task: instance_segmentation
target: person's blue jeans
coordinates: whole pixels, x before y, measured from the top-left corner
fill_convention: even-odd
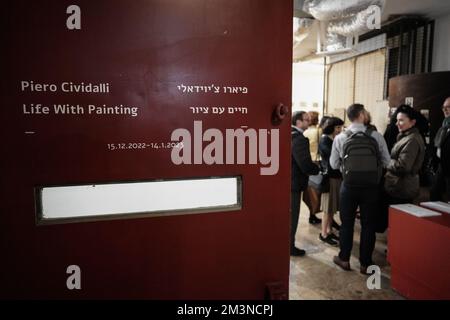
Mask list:
[[[339,233],[340,241],[340,251],[339,256],[341,260],[346,261],[350,260],[353,243],[354,226],[357,208],[360,208],[361,231],[360,244],[360,261],[361,265],[366,266],[373,264],[372,259],[372,254],[375,246],[376,236],[375,232],[376,220],[376,216],[378,209],[379,191],[379,187],[369,187],[365,188],[357,187],[349,187],[342,183],[340,193],[340,208],[341,228]]]

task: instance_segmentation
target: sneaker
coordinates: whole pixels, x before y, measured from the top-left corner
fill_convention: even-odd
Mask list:
[[[333,246],[337,246],[339,244],[334,240],[332,239],[331,235],[329,235],[325,237],[324,238],[320,232],[319,237],[319,239],[324,242],[328,244]]]
[[[304,256],[306,254],[305,250],[296,248],[295,246],[294,248],[290,250],[290,255],[293,256]]]
[[[349,271],[351,270],[350,265],[351,264],[347,261],[344,261],[339,258],[339,256],[335,256],[333,259],[333,262],[344,270]]]
[[[318,218],[314,215],[310,215],[309,219],[309,223],[315,225],[313,224],[318,224],[322,222],[323,221],[319,218]]]

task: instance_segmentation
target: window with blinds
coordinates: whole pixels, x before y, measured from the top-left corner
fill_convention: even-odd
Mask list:
[[[380,104],[383,100],[385,76],[386,54],[385,48],[344,61],[336,63],[330,66],[328,76],[327,113],[340,117],[348,123],[348,119],[345,119],[345,109],[353,103],[361,103],[365,105],[366,109],[370,111],[375,125],[379,122],[380,125],[384,125],[377,119],[382,119],[387,116],[387,111],[384,107],[380,111]]]
[[[336,63],[330,66],[328,73],[328,81],[327,110],[327,114],[334,115],[342,118],[345,117],[345,112],[342,111],[354,102],[354,59],[348,60]]]

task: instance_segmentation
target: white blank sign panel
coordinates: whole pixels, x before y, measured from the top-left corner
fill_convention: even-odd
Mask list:
[[[41,212],[41,220],[63,219],[81,217],[97,217],[124,214],[198,210],[208,211],[209,210],[216,211],[221,208],[240,207],[240,178],[235,176],[230,178],[217,178],[161,181],[108,184],[50,187],[43,187],[40,194]]]

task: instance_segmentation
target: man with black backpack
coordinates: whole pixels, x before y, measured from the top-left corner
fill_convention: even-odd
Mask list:
[[[362,104],[353,104],[347,110],[347,116],[352,123],[346,131],[340,134],[334,139],[330,159],[330,164],[333,169],[340,169],[343,177],[340,194],[340,216],[342,224],[340,231],[340,250],[339,255],[334,257],[333,262],[345,270],[351,270],[349,262],[353,243],[354,226],[357,208],[360,207],[361,225],[360,252],[360,272],[366,275],[368,266],[372,265],[372,255],[376,241],[375,231],[380,185],[384,167],[388,165],[390,158],[386,143],[382,135],[373,129],[365,127],[365,110]]]

